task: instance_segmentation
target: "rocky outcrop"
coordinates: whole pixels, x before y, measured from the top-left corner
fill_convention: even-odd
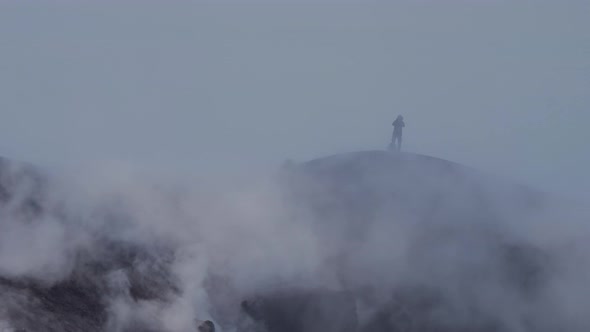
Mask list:
[[[551,331],[563,320],[547,296],[548,289],[555,285],[556,254],[529,240],[511,226],[538,216],[547,205],[547,196],[524,186],[511,183],[454,163],[426,156],[382,151],[366,151],[322,158],[299,164],[292,162],[285,166],[278,179],[287,219],[309,232],[320,249],[316,258],[320,263],[312,274],[331,282],[328,288],[324,282],[294,285],[277,283],[267,288],[243,289],[226,270],[211,271],[203,283],[212,320],[195,321],[191,331],[344,332],[425,332],[468,331],[472,332]],[[186,332],[165,324],[157,314],[159,309],[187,296],[185,288],[173,266],[184,248],[158,234],[150,234],[147,240],[138,241],[96,228],[83,228],[74,216],[48,200],[52,193],[50,180],[37,169],[0,160],[0,227],[21,223],[33,225],[55,219],[65,225],[66,239],[72,228],[84,234],[84,242],[68,251],[68,273],[48,283],[41,278],[0,269],[0,320],[8,323],[13,330],[74,332],[79,331],[141,331]],[[117,208],[106,205],[91,217],[100,219],[102,225],[123,225],[131,218]],[[126,314],[124,323],[113,313],[120,304],[147,308],[147,315]]]

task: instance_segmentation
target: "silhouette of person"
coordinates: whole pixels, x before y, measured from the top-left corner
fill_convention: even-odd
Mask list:
[[[402,140],[402,132],[405,125],[404,121],[403,116],[399,115],[398,116],[392,124],[394,128],[392,136],[391,144],[390,145],[390,149],[394,149],[394,148],[399,151],[401,150]]]

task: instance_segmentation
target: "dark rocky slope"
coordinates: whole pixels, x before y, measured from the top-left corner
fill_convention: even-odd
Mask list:
[[[331,275],[332,287],[313,285],[274,285],[268,289],[240,290],[221,272],[210,273],[204,284],[210,300],[211,314],[223,330],[281,332],[404,331],[427,332],[460,331],[482,332],[517,331],[555,331],[556,327],[571,331],[581,331],[577,325],[560,325],[564,320],[546,292],[556,281],[556,254],[523,237],[517,225],[541,215],[548,204],[547,197],[529,188],[507,182],[454,163],[426,156],[378,151],[367,151],[333,156],[286,166],[277,178],[291,219],[308,227],[321,243],[323,265],[315,272],[319,276]],[[0,270],[0,319],[13,328],[29,331],[174,331],[156,319],[131,318],[123,325],[113,325],[111,301],[114,297],[133,303],[171,303],[183,292],[178,276],[170,270],[179,249],[172,243],[155,238],[139,243],[108,235],[94,229],[85,232],[93,245],[79,247],[71,252],[71,271],[61,280],[49,282]],[[75,229],[77,218],[60,209],[60,204],[46,204],[51,185],[37,170],[1,161],[0,166],[0,228],[12,223],[42,223],[49,215]],[[241,312],[239,317],[219,317],[228,305]],[[114,209],[100,214],[101,218],[124,218]],[[124,284],[113,282],[113,278],[123,275]],[[215,298],[224,291],[222,304]]]

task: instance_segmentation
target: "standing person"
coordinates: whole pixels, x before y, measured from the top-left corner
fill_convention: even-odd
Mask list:
[[[396,149],[399,151],[401,150],[402,138],[402,132],[405,125],[404,121],[403,116],[399,115],[398,116],[392,124],[394,128],[392,136],[392,140],[390,145],[390,149]],[[397,141],[397,146],[396,144]]]

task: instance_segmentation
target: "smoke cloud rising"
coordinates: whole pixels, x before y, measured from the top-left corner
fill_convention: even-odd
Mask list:
[[[171,332],[207,331],[242,332],[407,332],[590,331],[587,281],[590,276],[588,198],[590,155],[587,150],[590,97],[589,1],[346,1],[285,1],[279,4],[256,0],[214,4],[209,1],[37,1],[0,0],[0,156],[33,164],[0,161],[0,331]],[[403,150],[420,154],[367,151],[312,159],[337,153],[386,147],[390,136],[390,123],[400,113],[405,119]],[[273,169],[284,157],[298,160]],[[440,156],[457,164],[423,155]],[[585,196],[577,202],[566,196]]]
[[[556,331],[585,331],[590,325],[586,315],[588,263],[586,215],[573,204],[439,159],[375,151],[335,156],[303,164],[287,165],[275,174],[243,181],[240,185],[208,185],[188,187],[141,176],[129,168],[98,170],[76,176],[42,175],[35,169],[2,162],[2,225],[0,255],[1,319],[4,330],[51,331],[195,331],[200,322],[211,319],[220,331],[272,331],[274,313],[267,305],[288,306],[310,295],[315,318],[293,314],[306,331],[335,331],[336,324],[345,324],[350,331]],[[348,310],[343,303],[349,303],[355,318],[340,316]]]

